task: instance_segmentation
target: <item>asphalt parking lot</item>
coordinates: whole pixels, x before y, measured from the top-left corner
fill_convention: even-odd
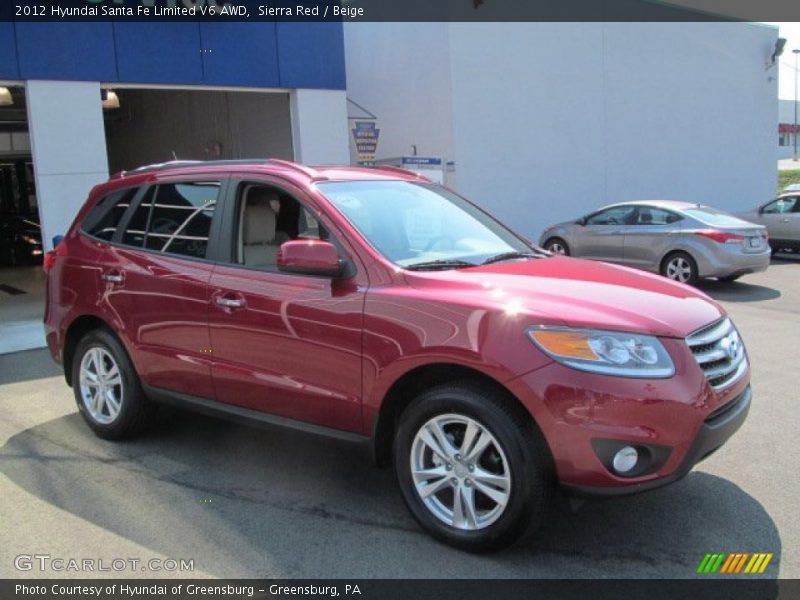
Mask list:
[[[362,449],[340,442],[277,430],[255,429],[176,411],[164,411],[157,427],[143,439],[117,444],[96,439],[83,424],[59,370],[43,349],[0,356],[0,577],[88,576],[92,573],[17,571],[13,559],[21,553],[110,560],[120,557],[194,559],[194,572],[123,572],[124,576],[267,577],[513,578],[616,577],[691,577],[706,552],[775,552],[775,557],[763,577],[800,578],[800,521],[797,517],[799,478],[797,359],[800,336],[800,257],[775,258],[769,271],[729,284],[707,281],[700,287],[723,303],[733,316],[746,342],[753,366],[754,402],[748,421],[726,447],[701,464],[680,483],[647,494],[614,500],[590,501],[575,509],[567,500],[558,501],[544,529],[532,543],[489,556],[473,556],[442,546],[423,533],[407,514],[390,471],[375,469]]]

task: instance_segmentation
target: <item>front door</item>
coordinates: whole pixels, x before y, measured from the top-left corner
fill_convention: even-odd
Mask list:
[[[625,227],[633,217],[636,208],[628,205],[609,208],[589,216],[585,221],[585,225],[576,229],[576,236],[577,246],[573,253],[577,256],[613,262],[621,262],[623,258]]]
[[[298,189],[269,180],[240,182],[231,188],[231,212],[225,229],[233,232],[230,261],[215,267],[211,280],[210,330],[213,361],[212,372],[218,401],[341,430],[361,432],[361,368],[363,311],[366,280],[354,254],[348,251],[330,225],[311,205],[308,198]],[[327,239],[335,243],[351,265],[350,278],[336,279],[279,272],[276,266],[276,255],[281,243],[292,239]]]

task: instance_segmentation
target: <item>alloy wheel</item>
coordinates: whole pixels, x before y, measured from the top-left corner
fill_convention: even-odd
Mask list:
[[[462,530],[479,530],[489,526],[500,518],[509,502],[511,490],[511,475],[508,460],[499,442],[487,428],[475,419],[459,414],[443,414],[430,419],[418,430],[411,447],[411,471],[416,491],[426,508],[438,519],[449,526]]]
[[[684,283],[690,281],[692,274],[692,267],[688,260],[681,256],[676,256],[667,263],[666,270],[666,276],[670,279]]]
[[[84,408],[97,423],[107,425],[115,421],[119,415],[123,400],[123,382],[120,369],[112,354],[103,348],[95,346],[88,349],[83,356],[80,367],[80,393]]]

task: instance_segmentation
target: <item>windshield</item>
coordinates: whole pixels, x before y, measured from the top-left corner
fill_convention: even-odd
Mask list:
[[[683,209],[684,213],[708,225],[718,227],[726,227],[733,228],[751,226],[752,224],[747,222],[727,213],[708,207],[698,207]]]
[[[403,181],[350,181],[346,182],[319,182],[318,188],[367,240],[376,249],[391,262],[404,267],[434,263],[455,267],[475,265],[503,254],[529,254],[534,251],[518,237],[471,204],[445,189],[434,185]]]

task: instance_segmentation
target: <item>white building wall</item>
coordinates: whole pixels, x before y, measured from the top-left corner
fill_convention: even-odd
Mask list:
[[[26,87],[28,119],[40,216],[42,224],[45,247],[51,250],[53,236],[66,233],[92,187],[108,179],[108,167],[100,88],[100,83],[37,81],[27,81]]]
[[[350,163],[347,123],[347,106],[346,93],[342,91],[298,89],[291,92],[290,103],[293,148],[296,161],[309,165],[346,165]]]
[[[378,147],[378,158],[391,158],[411,154],[414,144],[419,155],[453,158],[453,129],[449,53],[449,25],[445,23],[368,23],[346,22],[344,26],[348,95],[354,101],[375,115],[381,132]],[[352,160],[355,161],[355,149],[351,143]]]
[[[776,28],[742,23],[453,23],[423,28],[393,24],[349,24],[344,27],[349,96],[376,114],[382,131],[378,157],[388,156],[407,146],[411,131],[421,149],[453,139],[446,156],[456,161],[457,189],[534,239],[550,223],[577,217],[603,204],[635,198],[673,198],[693,200],[732,210],[747,208],[775,192],[777,83],[764,68],[778,35]],[[420,63],[427,72],[438,73],[439,86],[420,86]],[[427,118],[431,106],[440,111],[440,127]],[[434,45],[445,48],[444,52],[424,54],[416,50]],[[397,99],[417,99],[412,111]]]

